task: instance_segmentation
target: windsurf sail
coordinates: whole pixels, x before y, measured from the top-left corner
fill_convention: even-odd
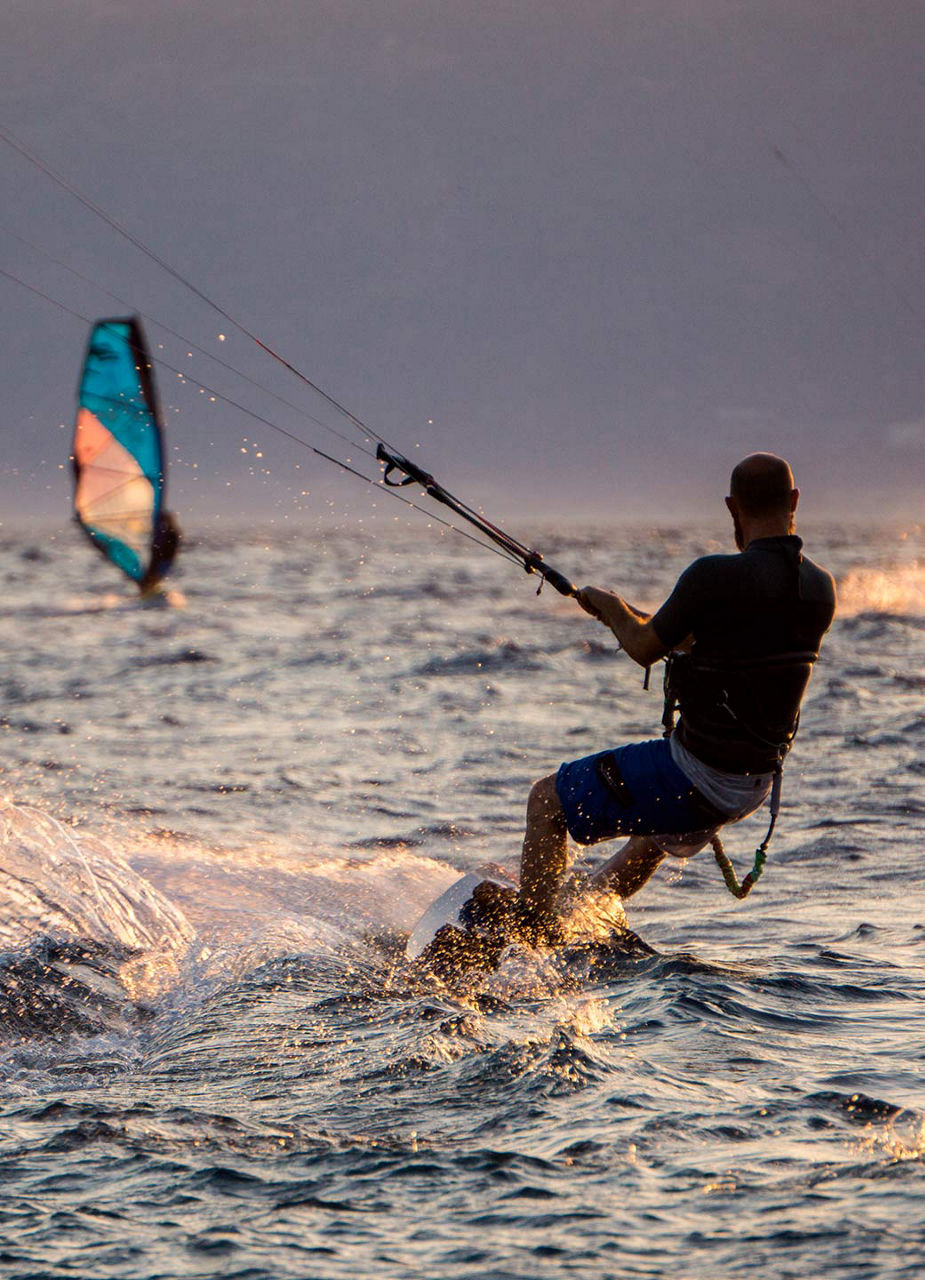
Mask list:
[[[175,520],[165,507],[166,466],[162,420],[153,375],[153,367],[141,324],[137,317],[99,320],[92,327],[81,377],[72,456],[75,480],[74,507],[77,522],[100,552],[145,591],[155,586],[171,567],[180,539]]]

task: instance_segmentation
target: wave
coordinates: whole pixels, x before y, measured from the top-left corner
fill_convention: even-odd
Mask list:
[[[925,566],[915,561],[888,569],[862,567],[854,568],[838,579],[838,611],[840,616],[847,617],[863,614],[890,616],[922,617],[925,613]]]
[[[195,935],[182,913],[101,839],[69,829],[57,820],[30,807],[1,802],[0,807],[0,1022],[8,1039],[45,1032],[100,1031],[133,1020],[176,980],[181,962]]]
[[[419,666],[414,673],[420,676],[451,676],[463,674],[483,674],[508,670],[529,671],[539,669],[542,664],[538,658],[524,649],[514,641],[502,639],[495,641],[486,641],[483,647],[446,656],[435,656]]]

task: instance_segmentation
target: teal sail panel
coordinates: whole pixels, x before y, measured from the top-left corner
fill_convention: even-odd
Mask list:
[[[166,477],[163,432],[150,355],[139,319],[104,319],[93,324],[81,376],[72,455],[74,474],[74,509],[77,522],[101,553],[144,589],[155,584],[169,569],[177,544],[176,526],[164,507]]]

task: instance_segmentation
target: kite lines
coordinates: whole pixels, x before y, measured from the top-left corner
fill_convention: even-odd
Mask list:
[[[540,575],[540,589],[546,580],[563,595],[576,595],[576,589],[566,577],[546,563],[541,554],[512,537],[444,487],[432,475],[407,459],[396,447],[369,426],[137,236],[5,130],[0,130],[0,138],[3,142],[210,309],[236,331],[290,373],[346,421],[360,437],[350,436],[302,409],[153,316],[140,314],[190,347],[250,383],[253,387],[368,456],[376,465],[383,464],[383,472],[373,477],[361,471],[348,459],[338,458],[284,427],[156,356],[153,361],[181,377],[197,384],[203,392],[231,406],[367,484],[373,485],[451,530],[520,565],[527,573]],[[411,484],[419,485],[429,497],[475,528],[482,537],[476,537],[450,521],[435,515],[395,490]],[[1,267],[1,275],[75,317],[89,323],[91,319]],[[100,286],[29,241],[23,243],[93,287]],[[117,302],[134,310],[132,304],[110,293]],[[397,470],[404,477],[397,481],[390,478]]]

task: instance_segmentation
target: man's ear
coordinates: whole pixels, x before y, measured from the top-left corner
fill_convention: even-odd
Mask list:
[[[736,508],[734,500],[727,495],[724,500],[727,509],[734,518],[736,514]]]
[[[798,503],[800,495],[800,492],[798,488],[794,488],[791,493],[790,504],[790,508],[791,514],[795,513]]]

